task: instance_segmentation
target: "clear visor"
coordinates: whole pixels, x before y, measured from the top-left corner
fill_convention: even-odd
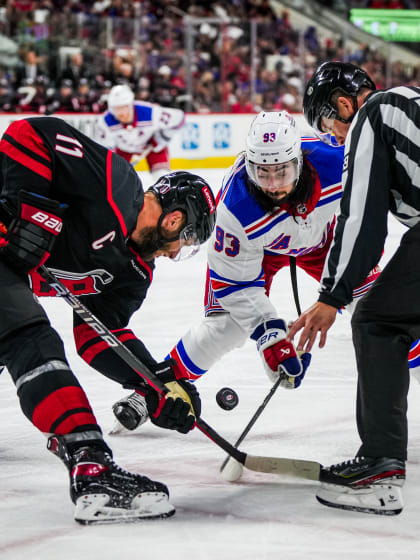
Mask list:
[[[327,104],[321,108],[320,116],[317,122],[317,126],[313,126],[316,134],[324,143],[335,146],[339,146],[334,135],[334,123],[336,118],[337,112],[331,105]]]
[[[299,176],[298,161],[296,158],[285,163],[265,165],[249,162],[249,172],[253,181],[263,190],[272,191],[276,191],[280,188],[289,185],[294,184]]]
[[[179,237],[180,247],[179,251],[173,260],[177,262],[183,260],[190,258],[198,252],[200,248],[200,241],[197,234],[194,230],[192,225],[190,224],[181,230]]]
[[[321,133],[329,134],[333,134],[334,127],[335,117],[330,117],[322,116],[320,120],[320,128]]]

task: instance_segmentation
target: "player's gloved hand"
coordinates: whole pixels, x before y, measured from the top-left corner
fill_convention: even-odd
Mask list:
[[[15,270],[25,274],[45,263],[50,255],[53,245],[62,228],[62,217],[67,206],[56,201],[36,194],[20,190],[18,197],[18,206],[16,216],[9,225],[6,235],[0,237],[0,256],[8,261]]]
[[[148,389],[145,395],[146,403],[151,421],[156,425],[163,428],[176,430],[181,433],[186,433],[193,429],[196,417],[200,415],[201,411],[201,403],[198,391],[194,385],[185,379],[176,379],[176,363],[174,359],[169,359],[155,366],[154,372],[165,385],[169,389],[169,393],[165,395],[160,394],[151,388]]]
[[[289,376],[283,370],[280,374],[281,379],[280,384],[281,387],[287,389],[294,389],[298,388],[301,384],[303,380],[308,367],[309,367],[311,360],[312,356],[309,352],[303,353],[298,352],[298,356],[300,359],[303,366],[303,371],[301,375],[297,376]]]
[[[250,337],[257,342],[257,348],[263,361],[264,367],[268,376],[273,383],[277,380],[279,376],[282,378],[280,385],[285,388],[297,388],[301,383],[311,360],[311,354],[305,353],[299,357],[293,344],[286,340],[287,328],[285,321],[281,319],[273,319],[260,324]]]

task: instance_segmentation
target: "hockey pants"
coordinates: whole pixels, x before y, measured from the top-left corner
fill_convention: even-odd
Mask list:
[[[0,364],[6,366],[16,386],[22,410],[27,418],[44,434],[66,434],[71,432],[100,431],[85,393],[70,368],[66,358],[63,344],[58,334],[51,326],[47,315],[30,290],[27,279],[19,275],[0,259]]]

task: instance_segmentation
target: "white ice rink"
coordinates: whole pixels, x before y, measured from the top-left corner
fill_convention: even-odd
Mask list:
[[[301,560],[420,559],[420,387],[413,379],[409,397],[409,453],[404,511],[397,517],[385,517],[340,511],[322,506],[315,499],[316,483],[245,471],[240,483],[228,484],[220,478],[219,467],[225,457],[224,452],[197,430],[185,435],[159,429],[148,423],[137,433],[106,438],[119,465],[168,484],[177,513],[173,518],[125,525],[101,526],[80,526],[73,521],[73,508],[68,491],[68,474],[63,464],[46,450],[44,436],[37,432],[21,413],[12,381],[6,371],[0,377],[0,560]],[[326,349],[314,351],[312,363],[303,385],[296,391],[279,390],[242,445],[243,450],[253,454],[312,459],[327,464],[352,458],[359,445],[355,422],[356,377],[348,314],[344,313],[331,330]],[[194,259],[178,264],[159,258],[153,283],[146,301],[130,325],[158,359],[162,359],[192,322],[201,317],[205,270],[205,253],[203,249]],[[245,347],[225,357],[198,384],[203,404],[203,418],[228,440],[234,442],[270,388],[253,343],[248,342]],[[68,359],[86,391],[104,432],[114,423],[110,405],[125,392],[120,387],[87,366],[76,354],[72,337],[71,311],[64,301],[43,299],[44,304],[54,325],[66,342]],[[289,320],[296,317],[288,270],[280,273],[274,281],[271,296],[281,315]],[[240,399],[238,407],[228,413],[217,406],[214,395],[224,385],[237,390]],[[302,307],[306,308],[316,299],[317,285],[299,269],[298,280]],[[392,219],[384,260],[388,259],[397,245],[402,228]],[[221,171],[200,171],[217,191]]]

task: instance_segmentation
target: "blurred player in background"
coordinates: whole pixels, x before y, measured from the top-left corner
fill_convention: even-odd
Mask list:
[[[184,112],[179,109],[163,107],[159,105],[147,103],[143,101],[135,101],[133,92],[128,85],[116,85],[110,90],[108,98],[108,109],[103,115],[99,117],[95,125],[94,138],[97,142],[114,151],[135,166],[141,159],[145,158],[154,182],[170,169],[170,161],[168,145],[175,134],[179,132],[184,123]]]

